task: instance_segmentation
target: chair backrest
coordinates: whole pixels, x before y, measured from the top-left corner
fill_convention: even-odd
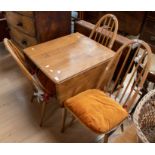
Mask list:
[[[110,14],[107,14],[105,15],[101,18],[100,19],[95,26],[91,33],[89,37],[94,40],[109,48],[112,48],[114,41],[115,41],[118,29],[118,21],[116,17],[114,15]]]
[[[39,81],[34,78],[34,77],[29,71],[26,66],[25,58],[21,51],[12,43],[12,41],[6,38],[4,40],[4,44],[6,48],[17,63],[21,69],[22,71],[26,76],[34,85],[36,87],[38,87],[44,90],[45,89]]]
[[[148,74],[150,66],[151,54],[152,53],[150,48],[147,43],[141,40],[136,39],[130,41],[126,44],[121,46],[118,50],[115,55],[107,66],[105,70],[102,74],[98,82],[97,87],[98,88],[102,89],[106,92],[107,92],[115,98],[119,103],[124,105],[124,107],[128,110],[128,112],[135,102],[139,93],[139,92],[143,86]],[[119,70],[116,75],[115,73],[117,67],[118,68],[119,61],[123,53],[124,57],[123,60],[121,59],[124,62],[119,66]],[[131,52],[134,52],[132,58],[131,60],[130,58],[130,63],[126,68],[126,63],[128,59],[131,54]],[[123,77],[121,76],[122,74],[123,72]]]

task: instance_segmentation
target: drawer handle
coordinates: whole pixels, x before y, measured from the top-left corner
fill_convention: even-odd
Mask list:
[[[23,45],[27,45],[27,41],[26,40],[22,40],[21,42]]]
[[[17,23],[17,25],[18,26],[22,27],[24,25],[22,24],[24,23],[21,22]]]
[[[155,36],[151,36],[150,39],[151,41],[155,41]]]

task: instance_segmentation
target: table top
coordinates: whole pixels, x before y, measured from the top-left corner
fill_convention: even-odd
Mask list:
[[[72,34],[62,37],[43,43],[24,49],[24,52],[43,73],[50,78],[53,82],[58,84],[79,74],[106,62],[114,56],[114,52],[106,47],[87,37],[79,33],[72,33]]]

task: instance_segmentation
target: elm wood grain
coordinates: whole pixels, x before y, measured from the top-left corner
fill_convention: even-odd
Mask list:
[[[90,36],[91,31],[94,29],[95,25],[86,21],[82,20],[78,21],[75,24],[75,31],[79,32],[87,36]],[[131,40],[129,39],[128,38],[118,34],[117,33],[114,44],[112,48],[113,51],[117,51],[121,46],[129,42]],[[121,57],[120,61],[116,70],[115,76],[116,75],[117,75],[118,72],[120,67],[123,62],[124,58],[126,54],[126,52],[124,52]],[[111,31],[110,33],[105,30],[104,31],[103,29],[102,34],[106,36],[108,33],[110,38],[111,36],[112,38],[113,33]],[[129,58],[129,59],[126,64],[126,67],[128,67],[128,63],[130,63],[130,61],[132,58],[132,52],[131,55]],[[99,34],[101,33],[100,30],[100,28],[98,32]]]
[[[95,26],[95,25],[86,21],[82,20],[78,21],[75,24],[75,31],[79,32],[87,36],[89,36],[91,32]],[[112,48],[113,51],[117,51],[121,46],[129,42],[131,40],[129,39],[128,38],[118,34],[117,33],[116,38],[114,44]],[[122,55],[118,64],[118,66],[115,73],[116,76],[118,72],[119,72],[121,64],[123,63],[124,57],[125,57],[127,52],[125,50],[124,53]],[[134,52],[131,52],[127,62],[125,66],[127,66],[124,68],[127,68],[129,63],[131,62],[133,55]],[[105,30],[102,31],[103,35],[107,35],[109,32],[108,32]],[[109,37],[112,37],[112,33],[113,34],[111,31],[109,35]],[[99,33],[101,33],[99,28],[98,34]],[[122,72],[122,78],[123,76],[124,72],[123,74]],[[114,77],[115,79],[115,76]]]
[[[64,99],[65,97],[59,94],[66,93],[66,98],[68,98],[66,91],[67,93],[71,95],[72,90],[67,90],[65,89],[70,88],[74,90],[75,86],[75,82],[66,82],[75,78],[77,78],[73,81],[76,81],[76,85],[80,84],[82,80],[91,81],[89,82],[91,83],[87,85],[93,87],[94,85],[94,81],[96,85],[96,78],[101,70],[100,69],[105,67],[108,61],[113,57],[114,53],[113,51],[105,47],[91,39],[79,33],[75,33],[70,35],[40,44],[24,49],[24,52],[31,61],[50,79],[56,84],[56,91],[60,102],[63,102],[62,98]],[[82,74],[87,74],[88,72],[88,76],[82,76]],[[64,86],[65,81],[67,84]],[[88,89],[88,86],[87,88],[84,89]]]
[[[79,33],[73,33],[73,34],[50,41],[43,43],[24,49],[25,54],[33,61],[34,61],[38,68],[45,72],[48,77],[52,78],[53,82],[60,83],[86,70],[94,67],[98,65],[104,61],[104,62],[109,60],[114,54],[115,53],[111,50],[94,41],[87,37]],[[57,76],[59,78],[54,78]]]
[[[89,36],[92,30],[94,29],[95,25],[91,23],[84,20],[80,20],[76,22],[75,25],[75,32],[79,32],[87,36]],[[111,48],[115,51],[122,45],[128,42],[129,41],[130,41],[128,38],[118,34],[117,33],[113,48]],[[103,30],[102,34],[103,32],[103,35],[105,35],[109,33],[105,30]],[[100,34],[100,31],[99,32]],[[112,36],[112,33],[111,34]]]
[[[89,36],[91,32],[91,31],[94,27],[95,25],[86,21],[82,20],[75,22],[75,31],[79,32],[87,36]],[[125,44],[131,40],[129,39],[128,38],[121,35],[117,34],[114,45],[112,49],[113,51],[117,51],[120,47],[121,45]],[[151,43],[150,46],[152,50],[153,54],[155,50],[155,46],[153,46],[154,42],[155,41],[151,40],[151,36],[155,38],[155,35],[149,32],[145,29],[144,29],[142,33],[140,38],[142,38],[146,40],[147,42]],[[149,70],[149,73],[147,77],[147,80],[151,82],[154,82],[154,72],[152,73],[153,68],[151,67],[152,69]],[[120,63],[119,61],[118,68],[116,70],[116,76],[122,63],[126,54],[126,53],[125,51],[120,59]],[[131,61],[132,57],[132,52],[130,57],[129,55],[129,60],[126,66],[127,67],[128,67],[128,63]],[[152,58],[152,62],[154,61],[155,63],[155,61],[154,57],[150,57]],[[106,34],[106,32],[105,31],[101,32]]]
[[[31,82],[33,86],[34,90],[34,92],[32,96],[31,102],[33,103],[34,99],[38,97],[37,93],[42,92],[41,94],[44,96],[48,96],[48,98],[42,97],[42,99],[40,99],[38,98],[38,102],[41,103],[42,103],[41,117],[40,120],[40,125],[41,127],[43,123],[43,119],[45,114],[45,110],[46,106],[49,101],[49,99],[52,95],[52,98],[54,94],[52,92],[54,91],[48,92],[48,91],[44,85],[42,85],[42,83],[38,80],[37,76],[33,76],[30,72],[29,69],[28,64],[26,64],[25,58],[24,56],[19,50],[9,39],[5,38],[4,40],[4,44],[6,48],[14,59],[19,66],[21,70],[24,74]]]
[[[152,54],[150,47],[148,46],[148,44],[141,40],[132,40],[127,43],[127,44],[122,45],[122,47],[116,52],[115,56],[110,61],[101,75],[96,87],[98,90],[103,90],[105,94],[109,95],[109,98],[112,98],[115,99],[117,103],[121,104],[123,109],[124,108],[129,113],[131,109],[131,107],[133,107],[137,99],[138,95],[143,86],[143,85],[147,77],[150,67],[151,54]],[[84,121],[84,117],[83,120],[81,119],[80,113],[76,112],[75,107],[73,107],[75,104],[77,102],[77,105],[79,103],[78,111],[80,111],[80,108],[82,109],[82,111],[83,111],[87,113],[85,114],[86,117],[87,115],[92,115],[93,116],[93,112],[89,108],[85,107],[82,106],[80,107],[80,104],[83,104],[87,100],[87,98],[89,95],[94,95],[94,94],[89,94],[88,96],[87,95],[85,97],[86,100],[81,100],[81,103],[79,103],[80,101],[79,98],[77,99],[78,101],[76,101],[76,95],[74,99],[73,98],[70,98],[69,104],[72,104],[72,108],[70,108],[67,104],[64,104],[64,109],[66,109],[66,110],[63,110],[64,113],[66,113],[66,110],[67,110],[76,118],[80,121],[80,123],[88,127],[88,123],[90,123],[91,122],[91,120],[87,120],[87,123],[86,120]],[[105,132],[103,131],[102,133],[100,129],[98,129],[97,131],[94,131],[91,127],[89,128],[91,131],[101,135],[102,134],[102,136],[99,138],[100,141],[102,139],[104,138],[104,142],[108,142],[109,137],[115,132],[116,129],[120,127],[120,124],[122,127],[123,128],[124,119],[127,119],[127,117],[123,119],[118,122],[117,123],[114,127]],[[122,66],[120,68],[116,78],[115,81],[113,81],[113,76],[117,67],[117,65],[123,52],[124,53],[124,50],[126,50],[127,49],[126,57],[125,57]],[[124,67],[128,57],[134,44],[138,44],[138,46],[134,54],[134,57],[133,58],[127,69],[124,71]],[[62,130],[61,131],[64,132],[64,129],[65,129],[65,119],[66,119],[66,114],[61,115],[64,117],[62,118]],[[141,54],[141,56],[140,59],[138,61],[136,66],[131,65],[134,63],[136,57],[139,56],[139,54]],[[128,77],[129,79],[125,85],[125,79],[127,79],[127,76],[130,69],[132,68],[132,72],[131,75]],[[120,83],[120,76],[122,72],[125,72],[125,75]],[[137,74],[138,71],[138,69],[140,66],[144,66],[143,69]],[[106,113],[102,113],[103,120],[103,118],[106,118],[107,117],[107,114]],[[99,117],[96,118],[97,120],[95,122],[100,122],[100,119],[102,119]],[[134,80],[134,78],[137,75],[137,78],[132,85],[132,82]],[[109,111],[112,117],[113,113]],[[79,96],[78,97],[80,97],[81,94],[78,94]],[[96,107],[98,103],[96,102]],[[94,113],[94,117],[95,117],[95,113]],[[92,118],[92,122],[94,118]],[[66,102],[68,102],[68,100]],[[110,106],[112,106],[111,104]],[[73,111],[72,109],[74,109]],[[143,49],[143,52],[142,49]],[[93,101],[93,98],[92,101]],[[92,107],[90,108],[91,109]],[[97,95],[96,96],[97,97]],[[89,99],[90,100],[90,98]]]
[[[34,20],[31,18],[24,16],[20,14],[18,14],[15,12],[6,12],[6,16],[8,24],[18,29],[24,33],[25,33],[33,37],[35,37],[35,33]]]
[[[10,55],[0,43],[0,45],[0,87],[0,142],[6,143],[4,142],[32,143],[36,142],[42,143],[51,142],[49,143],[64,142],[70,142],[74,143],[83,142],[93,142],[96,136],[91,132],[85,129],[84,127],[77,123],[74,124],[74,132],[73,128],[64,134],[59,131],[60,126],[59,122],[61,121],[61,110],[58,104],[54,102],[54,104],[48,104],[47,106],[45,118],[46,119],[44,128],[40,128],[37,122],[40,118],[40,113],[41,104],[37,104],[35,101],[33,105],[29,102],[33,91],[30,83],[21,72],[19,68],[13,59]],[[125,134],[120,135],[120,130],[117,130],[115,134],[110,138],[110,142],[136,142],[136,134],[135,127],[131,131],[132,122],[127,122],[125,125]],[[52,117],[49,117],[52,112]],[[83,136],[80,134],[83,133]]]
[[[92,89],[96,87],[98,81],[101,74],[106,67],[108,63],[109,62],[106,62],[102,64],[85,72],[68,80],[63,82],[64,83],[58,84],[56,86],[57,94],[57,98],[58,98],[60,103],[61,103],[70,97],[74,96],[74,95],[82,92],[88,89]]]
[[[94,40],[111,49],[113,45],[116,38],[117,33],[118,29],[118,21],[116,17],[114,15],[110,14],[107,14],[105,15],[98,20],[100,21],[98,21],[90,34],[90,36],[89,37]],[[102,33],[105,29],[106,33]]]

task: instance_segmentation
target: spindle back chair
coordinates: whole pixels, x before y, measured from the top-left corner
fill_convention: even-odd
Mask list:
[[[108,142],[109,137],[120,125],[123,132],[123,121],[128,117],[130,109],[134,106],[134,104],[138,99],[138,95],[141,89],[148,74],[149,69],[150,65],[151,55],[151,50],[147,43],[141,40],[130,40],[127,44],[121,46],[118,50],[105,69],[99,78],[98,82],[95,89],[87,90],[77,95],[70,98],[64,102],[64,107],[62,123],[62,132],[65,128],[65,121],[67,114],[67,110],[76,118],[80,120],[80,122],[93,131],[97,133],[104,134],[104,142]],[[120,69],[116,76],[115,71],[117,67],[121,56],[124,52],[126,53],[124,58],[123,63],[121,63]],[[134,52],[132,59],[128,65],[128,68],[126,69],[125,65],[131,52]],[[144,66],[140,73],[138,70],[140,66]],[[120,79],[122,72],[124,72],[124,76]],[[136,76],[136,81],[134,80]],[[137,63],[134,62],[137,61]]]
[[[136,99],[137,96],[142,88],[149,71],[150,66],[151,54],[152,53],[150,48],[147,43],[141,40],[136,39],[130,41],[125,45],[122,46],[116,53],[112,61],[110,62],[101,76],[97,86],[98,90],[99,88],[103,89],[103,91],[107,92],[111,95],[116,99],[118,99],[118,102],[128,109],[129,110]],[[119,67],[120,69],[116,75],[115,72],[116,69],[122,54],[125,52],[126,53],[123,62]],[[128,61],[131,52],[135,52],[133,54],[132,60],[131,58],[130,63],[127,68],[125,66]],[[143,65],[143,68],[139,71],[139,67],[140,69]],[[122,73],[125,76],[121,77]],[[103,86],[105,88],[102,88],[102,84]],[[112,76],[116,76],[116,77],[115,78]]]
[[[46,89],[41,83],[38,79],[36,75],[35,74],[33,75],[29,72],[28,68],[28,64],[26,63],[25,58],[21,51],[16,47],[12,41],[6,38],[4,40],[4,44],[6,48],[14,59],[21,69],[24,74],[32,83],[34,87],[34,89],[35,89],[31,100],[33,101],[35,97],[39,97],[36,95],[40,94],[41,95],[40,98],[42,103],[41,118],[40,122],[40,126],[42,126],[44,113],[45,113],[45,107],[47,103],[47,102],[44,97],[45,96],[47,96],[46,92],[49,92]]]
[[[89,37],[94,40],[111,49],[113,45],[116,38],[117,33],[118,29],[118,21],[116,17],[114,15],[110,14],[107,14],[105,15],[101,18],[99,20],[92,31]]]

